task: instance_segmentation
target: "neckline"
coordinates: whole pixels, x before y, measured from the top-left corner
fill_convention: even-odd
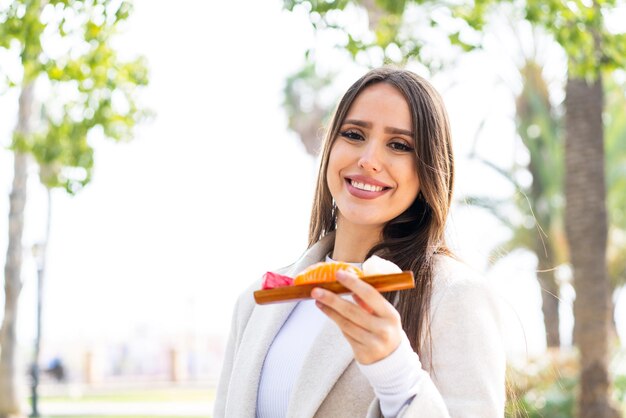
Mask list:
[[[347,262],[347,264],[349,264],[360,269],[362,269],[362,264],[364,263],[352,262]],[[326,255],[325,260],[325,262],[337,262],[337,260],[332,259],[330,256],[330,252]]]

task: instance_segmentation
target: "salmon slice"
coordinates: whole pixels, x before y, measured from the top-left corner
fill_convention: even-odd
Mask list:
[[[344,262],[319,262],[308,267],[294,278],[294,285],[299,285],[311,283],[317,283],[332,282],[336,281],[335,275],[337,271],[344,270],[352,272],[361,278],[363,275],[363,271],[357,267]]]

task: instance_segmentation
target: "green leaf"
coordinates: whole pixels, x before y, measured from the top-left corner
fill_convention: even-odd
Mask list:
[[[406,4],[406,0],[376,0],[375,3],[378,6],[384,11],[390,14],[395,15],[402,15],[405,9]]]

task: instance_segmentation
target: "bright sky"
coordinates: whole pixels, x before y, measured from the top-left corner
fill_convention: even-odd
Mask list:
[[[92,183],[74,199],[58,191],[53,194],[53,219],[45,294],[44,330],[46,341],[69,343],[80,340],[91,343],[132,338],[139,333],[160,334],[172,339],[185,332],[226,336],[235,297],[263,272],[294,262],[305,248],[317,162],[305,153],[296,136],[287,132],[285,114],[281,107],[281,88],[286,75],[299,68],[305,46],[312,38],[304,17],[281,11],[281,1],[261,2],[250,0],[231,2],[177,1],[136,1],[136,9],[120,47],[127,52],[146,55],[151,69],[151,82],[143,101],[157,114],[153,121],[139,128],[136,139],[128,144],[96,143],[96,166]],[[447,79],[432,80],[443,92],[450,112],[459,157],[468,152],[481,117],[490,116],[481,150],[506,161],[524,154],[511,142],[512,95],[484,66],[484,62],[467,60],[457,74],[454,85]],[[539,291],[533,279],[534,258],[522,255],[500,263],[486,275],[519,314],[531,353],[543,347]],[[507,235],[490,219],[476,210],[458,210],[451,221],[451,239],[470,264],[482,270],[492,245]],[[29,345],[34,332],[36,274],[32,257],[26,255],[23,275],[25,283],[20,311],[20,340]],[[40,238],[45,217],[45,195],[32,171],[29,193],[25,244],[30,246]],[[460,159],[458,192],[506,190],[490,173]],[[12,174],[10,153],[0,152],[0,189],[8,196]],[[16,98],[10,94],[0,98],[0,115],[14,115]],[[0,131],[5,145],[15,119],[3,117]],[[8,201],[0,198],[0,222],[7,223]],[[346,66],[346,84],[361,73]],[[6,236],[4,232],[0,235],[1,259],[4,263]]]

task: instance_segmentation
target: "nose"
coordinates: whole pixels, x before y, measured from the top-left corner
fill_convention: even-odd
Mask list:
[[[380,147],[372,140],[367,146],[363,148],[363,151],[359,159],[358,164],[359,167],[367,171],[376,172],[381,172],[383,164],[382,159]]]

